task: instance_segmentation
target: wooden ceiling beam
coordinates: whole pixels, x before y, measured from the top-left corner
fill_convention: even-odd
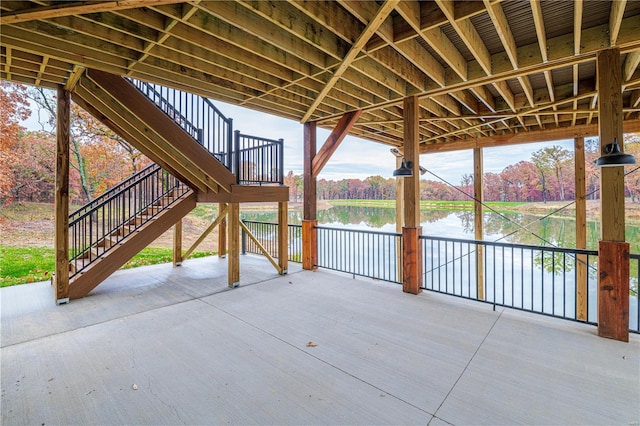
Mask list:
[[[0,17],[0,25],[7,25],[36,20],[43,20],[66,16],[78,15],[128,9],[156,5],[175,3],[179,3],[179,0],[119,0],[117,1],[87,1],[68,3],[55,3],[49,6],[38,7],[27,9],[8,12],[4,11]]]
[[[617,43],[625,8],[626,6],[627,0],[617,0],[610,2],[611,6],[609,24],[609,31],[610,45],[614,47]]]
[[[337,82],[350,66],[352,62],[364,47],[370,38],[389,15],[399,1],[400,0],[386,0],[384,4],[379,8],[377,13],[370,21],[361,34],[351,47],[348,52],[334,72],[329,81],[318,95],[315,101],[311,105],[301,120],[304,124],[309,119],[314,111]]]

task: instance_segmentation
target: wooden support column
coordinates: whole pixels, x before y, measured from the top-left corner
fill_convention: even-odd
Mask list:
[[[628,321],[629,307],[628,303],[629,283],[629,245],[625,241],[624,182],[624,168],[621,166],[600,168],[600,187],[601,239],[599,243],[598,270],[598,335],[622,341],[628,341]],[[618,47],[599,51],[596,56],[599,124],[601,155],[604,155],[604,147],[616,138],[621,148],[623,148],[622,115],[622,96],[621,91],[622,73],[620,53]]]
[[[173,263],[174,267],[181,265],[182,261],[182,220],[178,220],[180,221],[176,222],[173,228]]]
[[[316,154],[316,122],[306,122],[304,126],[303,171],[304,190],[303,195],[302,247],[302,268],[308,270],[315,270],[317,267],[317,239],[315,226],[317,225],[316,215],[317,211],[316,202],[317,195],[316,188],[316,179],[313,175],[313,160]]]
[[[54,283],[56,304],[69,303],[69,297],[69,169],[70,120],[70,93],[60,84],[57,89],[57,122],[56,126],[57,130],[55,184],[55,238],[54,242],[55,252],[55,270]]]
[[[576,249],[586,249],[587,239],[586,195],[585,155],[584,144],[584,137],[578,137],[574,138],[575,178],[576,223]],[[587,255],[579,254],[576,258],[576,319],[586,321],[588,316],[587,307],[588,288],[587,287]]]
[[[396,177],[396,199],[395,208],[396,232],[401,234],[403,229],[404,221],[404,211],[403,207],[404,203],[404,177]],[[403,282],[402,242],[398,240],[396,248],[397,257],[396,261],[397,265],[397,278],[398,282]],[[401,167],[402,161],[402,156],[396,158],[396,169]]]
[[[218,258],[225,258],[227,251],[227,227],[226,214],[221,220],[218,226]],[[218,203],[218,210],[220,216],[224,210],[225,211],[227,207],[227,203]]]
[[[228,286],[232,288],[239,286],[240,276],[240,246],[239,235],[240,231],[239,214],[239,203],[228,203],[228,211],[229,233],[228,238],[229,242],[228,263]]]
[[[288,274],[288,202],[278,202],[278,209],[278,264],[281,269],[281,274]]]
[[[403,242],[403,291],[416,295],[422,291],[422,246],[419,238],[422,231],[420,224],[420,204],[419,141],[419,98],[415,96],[404,98],[403,105],[404,135],[404,157],[407,162],[413,162],[413,176],[404,178],[404,203],[403,207],[404,213]]]
[[[474,224],[475,240],[484,240],[484,213],[483,204],[484,200],[483,189],[483,155],[482,148],[474,148],[473,152],[474,158]],[[478,300],[485,300],[484,281],[484,245],[476,245],[476,273],[477,295]]]

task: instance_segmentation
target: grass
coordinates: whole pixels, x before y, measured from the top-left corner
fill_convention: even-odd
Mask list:
[[[0,287],[5,287],[15,285],[49,280],[55,264],[55,253],[54,249],[43,247],[16,247],[0,245]],[[172,262],[172,248],[157,248],[147,247],[135,256],[121,268],[125,269],[163,263]],[[193,252],[189,258],[196,258],[214,255],[214,252]]]
[[[422,200],[419,205],[423,209],[454,210],[473,210],[474,206],[474,201],[456,201]],[[377,200],[355,199],[340,199],[336,200],[327,200],[333,206],[351,206],[370,207],[395,208],[396,204],[396,200]],[[485,205],[489,206],[498,211],[509,211],[511,207],[526,204],[522,202],[485,202]]]

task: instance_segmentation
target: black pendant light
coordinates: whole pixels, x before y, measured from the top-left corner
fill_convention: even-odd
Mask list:
[[[402,177],[406,177],[413,176],[413,172],[412,168],[414,163],[410,161],[406,161],[403,157],[400,167],[393,172],[393,176]]]
[[[617,143],[617,138],[614,139],[612,144],[607,144],[604,149],[605,154],[596,161],[596,165],[599,167],[620,166],[628,165],[632,165],[636,163],[635,157],[630,154],[625,154],[621,152],[618,144]]]

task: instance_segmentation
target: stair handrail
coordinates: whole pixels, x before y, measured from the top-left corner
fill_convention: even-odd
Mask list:
[[[284,182],[284,140],[280,139],[276,140],[252,135],[244,134],[236,129],[234,137],[233,171],[239,184],[278,184],[282,185]]]
[[[190,191],[190,188],[156,164],[153,164],[117,185],[118,191],[113,190],[91,202],[91,208],[84,206],[74,212],[69,218],[70,277],[81,272],[146,223],[152,220],[162,211],[172,205]]]
[[[199,95],[131,78],[126,78],[134,87],[157,106],[170,118],[220,161],[231,171],[232,165],[233,133],[233,119],[226,117],[210,100]]]
[[[69,218],[70,222],[79,216],[83,214],[86,210],[90,210],[101,203],[107,198],[114,194],[119,192],[128,185],[144,176],[157,171],[160,167],[158,164],[152,163],[107,190],[103,193],[69,214]]]

